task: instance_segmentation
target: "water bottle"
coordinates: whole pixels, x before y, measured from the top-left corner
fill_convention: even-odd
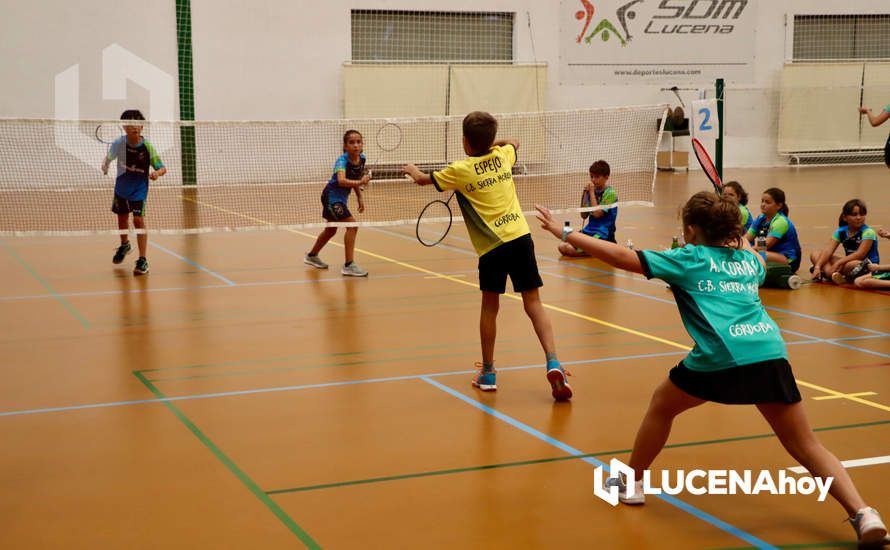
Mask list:
[[[566,241],[568,236],[572,231],[571,222],[569,221],[565,221],[562,233],[562,241]]]
[[[627,239],[626,243],[626,247],[631,250],[634,250],[634,244],[632,240],[631,239]]]
[[[756,238],[755,247],[759,249],[766,249],[767,244],[767,240],[766,236],[761,235]]]
[[[677,236],[673,236],[672,238],[671,247],[669,248],[674,249],[681,248],[681,246],[679,242],[679,237]]]

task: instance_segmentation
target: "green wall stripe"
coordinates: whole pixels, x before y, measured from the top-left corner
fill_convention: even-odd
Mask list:
[[[191,13],[190,0],[176,0],[179,87],[180,119],[184,121],[195,121],[195,115]],[[196,185],[196,149],[195,128],[191,126],[180,126],[181,148],[181,164],[183,185]]]

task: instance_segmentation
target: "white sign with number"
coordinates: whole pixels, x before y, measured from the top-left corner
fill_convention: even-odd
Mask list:
[[[720,134],[720,121],[718,116],[717,103],[717,99],[708,99],[704,100],[697,100],[692,102],[692,112],[690,117],[691,129],[693,136],[703,142],[716,140]]]

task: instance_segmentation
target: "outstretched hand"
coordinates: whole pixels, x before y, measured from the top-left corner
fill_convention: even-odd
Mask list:
[[[535,208],[537,211],[536,217],[541,223],[541,227],[551,233],[558,238],[560,238],[562,234],[562,227],[559,221],[554,220],[551,211],[542,205],[535,204]]]

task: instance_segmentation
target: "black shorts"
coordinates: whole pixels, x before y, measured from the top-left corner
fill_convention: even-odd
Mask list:
[[[682,361],[670,371],[669,378],[678,387],[690,395],[709,401],[726,404],[735,404],[782,403],[791,404],[801,401],[801,396],[795,381],[789,362],[785,359],[776,359],[715,371],[696,371],[686,368]]]
[[[518,238],[500,245],[480,257],[478,263],[480,290],[503,294],[506,289],[506,279],[509,274],[515,292],[521,292],[542,287],[543,283],[539,273],[534,250],[534,246],[530,233]]]
[[[333,222],[340,221],[344,219],[352,217],[352,215],[346,203],[340,201],[330,202],[328,191],[326,190],[322,193],[321,200],[323,207],[322,215],[325,220]]]
[[[126,199],[115,194],[112,204],[112,212],[119,215],[132,213],[135,217],[143,217],[145,210],[145,200],[137,201]]]

